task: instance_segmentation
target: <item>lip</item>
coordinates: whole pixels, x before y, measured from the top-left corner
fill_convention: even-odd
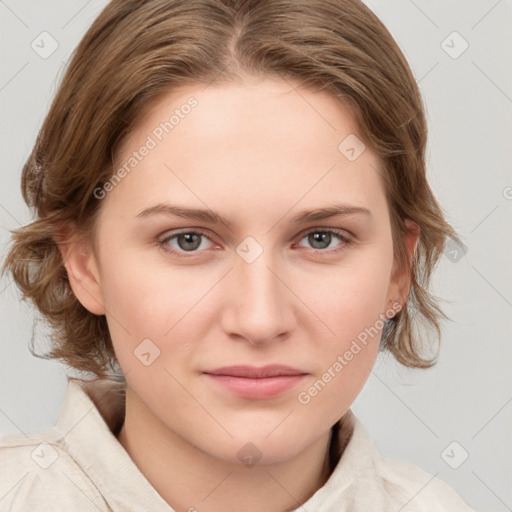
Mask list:
[[[241,397],[255,399],[265,399],[275,397],[296,386],[308,373],[298,369],[283,365],[269,365],[264,367],[244,366],[232,366],[219,368],[203,372],[205,376],[223,388]]]

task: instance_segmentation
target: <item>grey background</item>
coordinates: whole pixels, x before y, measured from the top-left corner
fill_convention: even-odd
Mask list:
[[[453,486],[474,509],[499,512],[512,509],[512,390],[511,381],[512,245],[511,232],[512,208],[511,140],[512,130],[512,0],[449,1],[435,0],[372,0],[366,2],[388,27],[407,57],[424,96],[430,126],[428,158],[430,181],[449,219],[462,237],[467,251],[459,248],[443,257],[434,277],[434,292],[445,299],[444,308],[453,321],[444,323],[439,363],[432,369],[424,371],[404,369],[388,357],[380,357],[370,378],[353,407],[384,456],[412,462]],[[105,0],[31,1],[0,0],[1,46],[0,93],[1,167],[0,216],[2,255],[7,247],[9,231],[31,219],[19,191],[20,172],[46,113],[69,54],[104,5]],[[57,363],[34,358],[28,351],[35,312],[20,302],[18,292],[7,276],[0,283],[1,322],[0,397],[0,433],[36,432],[54,424],[65,392],[66,368]],[[30,45],[45,30],[58,42],[58,49],[46,59],[39,56]],[[44,351],[48,344],[40,328],[36,332],[36,346]],[[459,56],[465,42],[452,32],[457,31],[470,46]]]

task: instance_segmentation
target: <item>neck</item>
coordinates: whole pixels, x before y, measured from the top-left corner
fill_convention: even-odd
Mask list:
[[[118,436],[119,441],[151,484],[165,501],[176,510],[212,512],[232,510],[280,512],[294,510],[309,499],[329,478],[331,471],[331,461],[329,455],[331,432],[325,434],[305,450],[287,461],[276,464],[259,465],[249,468],[241,464],[234,464],[217,458],[200,450],[170,430],[157,419],[128,387],[126,395],[126,407],[125,420]]]

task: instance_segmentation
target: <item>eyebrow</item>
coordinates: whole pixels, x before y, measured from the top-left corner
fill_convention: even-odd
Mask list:
[[[166,203],[160,203],[156,205],[145,209],[136,215],[136,218],[146,218],[155,215],[177,216],[185,219],[194,220],[215,224],[222,224],[230,229],[232,225],[232,220],[221,215],[209,209],[191,208],[187,208]],[[331,206],[302,211],[291,218],[291,222],[297,224],[305,224],[309,222],[327,219],[336,216],[358,214],[363,214],[371,217],[371,211],[365,207],[340,203],[334,203]]]

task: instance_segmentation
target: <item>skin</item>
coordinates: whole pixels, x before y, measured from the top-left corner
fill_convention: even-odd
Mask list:
[[[94,247],[71,236],[61,249],[74,292],[83,305],[95,314],[106,314],[118,360],[127,380],[126,418],[118,439],[159,494],[176,510],[224,511],[228,510],[273,511],[292,510],[307,500],[329,477],[326,459],[331,427],[348,410],[366,382],[378,352],[380,332],[306,405],[297,398],[325,373],[365,328],[371,327],[394,304],[404,304],[410,284],[408,274],[394,262],[389,212],[376,155],[367,147],[355,161],[349,161],[337,148],[347,135],[358,132],[352,115],[332,95],[299,88],[288,81],[267,78],[205,87],[191,85],[177,89],[159,99],[129,135],[115,156],[119,167],[173,111],[193,96],[199,104],[122,180],[102,200]],[[201,371],[237,364],[257,366],[280,363],[303,370],[309,375],[296,387],[270,399],[244,399],[211,382]],[[232,220],[232,226],[159,214],[136,218],[140,212],[159,203],[210,209]],[[299,225],[291,221],[301,211],[331,206],[335,201],[369,209],[370,214],[352,213]],[[166,246],[186,256],[166,252],[159,238],[196,229],[206,232],[209,238],[202,237],[189,253],[183,237],[170,239]],[[160,355],[146,367],[133,353],[145,338],[159,348]],[[253,237],[264,252],[249,264],[236,250],[247,237]],[[247,468],[236,454],[249,441],[262,453],[257,465]],[[328,227],[338,229],[353,241],[348,244],[334,235],[322,244],[305,233],[312,228],[317,233]],[[410,223],[404,242],[411,257],[419,231]]]

